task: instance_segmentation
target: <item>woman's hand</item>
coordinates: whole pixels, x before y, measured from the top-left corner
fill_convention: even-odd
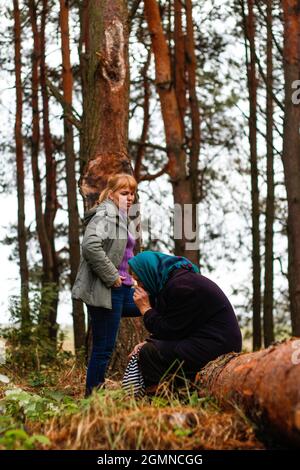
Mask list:
[[[142,342],[138,344],[133,348],[132,352],[128,355],[128,359],[130,359],[135,353],[136,355],[145,343],[146,345],[146,341],[145,341],[143,342]]]
[[[119,276],[119,277],[114,283],[112,287],[120,287],[122,285],[122,281],[127,277],[124,276]]]
[[[136,305],[140,311],[142,315],[148,310],[151,309],[151,306],[148,294],[142,287],[138,286],[139,287],[136,287],[133,295],[133,299]]]

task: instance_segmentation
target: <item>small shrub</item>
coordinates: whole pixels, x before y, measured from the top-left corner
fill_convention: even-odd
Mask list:
[[[64,338],[63,332],[59,332],[55,341],[49,337],[50,325],[47,320],[50,306],[56,293],[56,286],[51,284],[41,289],[33,291],[29,304],[30,314],[30,320],[26,322],[22,321],[22,305],[21,298],[13,295],[10,299],[10,326],[2,329],[0,332],[6,343],[6,362],[12,368],[21,372],[27,370],[41,371],[41,364],[53,364],[53,361],[61,361],[69,358],[71,354],[62,350]],[[40,381],[43,378],[39,377]]]

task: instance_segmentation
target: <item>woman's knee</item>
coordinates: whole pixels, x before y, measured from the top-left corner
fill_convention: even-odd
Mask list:
[[[149,354],[153,354],[153,351],[155,354],[156,349],[154,345],[152,343],[148,342],[146,342],[141,348],[139,351],[139,361],[142,362],[146,362],[149,356]]]

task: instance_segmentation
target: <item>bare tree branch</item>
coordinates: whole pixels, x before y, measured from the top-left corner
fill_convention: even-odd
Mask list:
[[[76,110],[72,107],[70,110],[70,108],[65,101],[63,96],[60,91],[51,81],[47,79],[47,86],[50,92],[57,100],[61,105],[63,109],[64,113],[64,117],[80,131],[82,127],[80,120],[75,117],[74,113],[77,114]]]
[[[167,172],[168,168],[168,164],[166,164],[161,170],[156,173],[152,175],[145,175],[140,177],[140,181],[151,181],[159,177],[165,173]]]
[[[143,146],[166,152],[168,151],[167,147],[160,146],[160,145],[153,144],[149,142],[144,142],[133,140],[129,140],[129,143],[132,145]]]

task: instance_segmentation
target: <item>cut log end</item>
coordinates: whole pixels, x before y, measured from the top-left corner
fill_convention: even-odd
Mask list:
[[[239,405],[249,417],[259,424],[264,426],[267,432],[279,435],[286,441],[294,445],[300,445],[300,361],[295,360],[296,355],[300,353],[300,344],[299,339],[292,339],[273,344],[269,348],[251,353],[230,353],[220,357],[206,365],[197,375],[196,382],[202,393],[207,393],[217,398],[222,405],[233,406]]]

